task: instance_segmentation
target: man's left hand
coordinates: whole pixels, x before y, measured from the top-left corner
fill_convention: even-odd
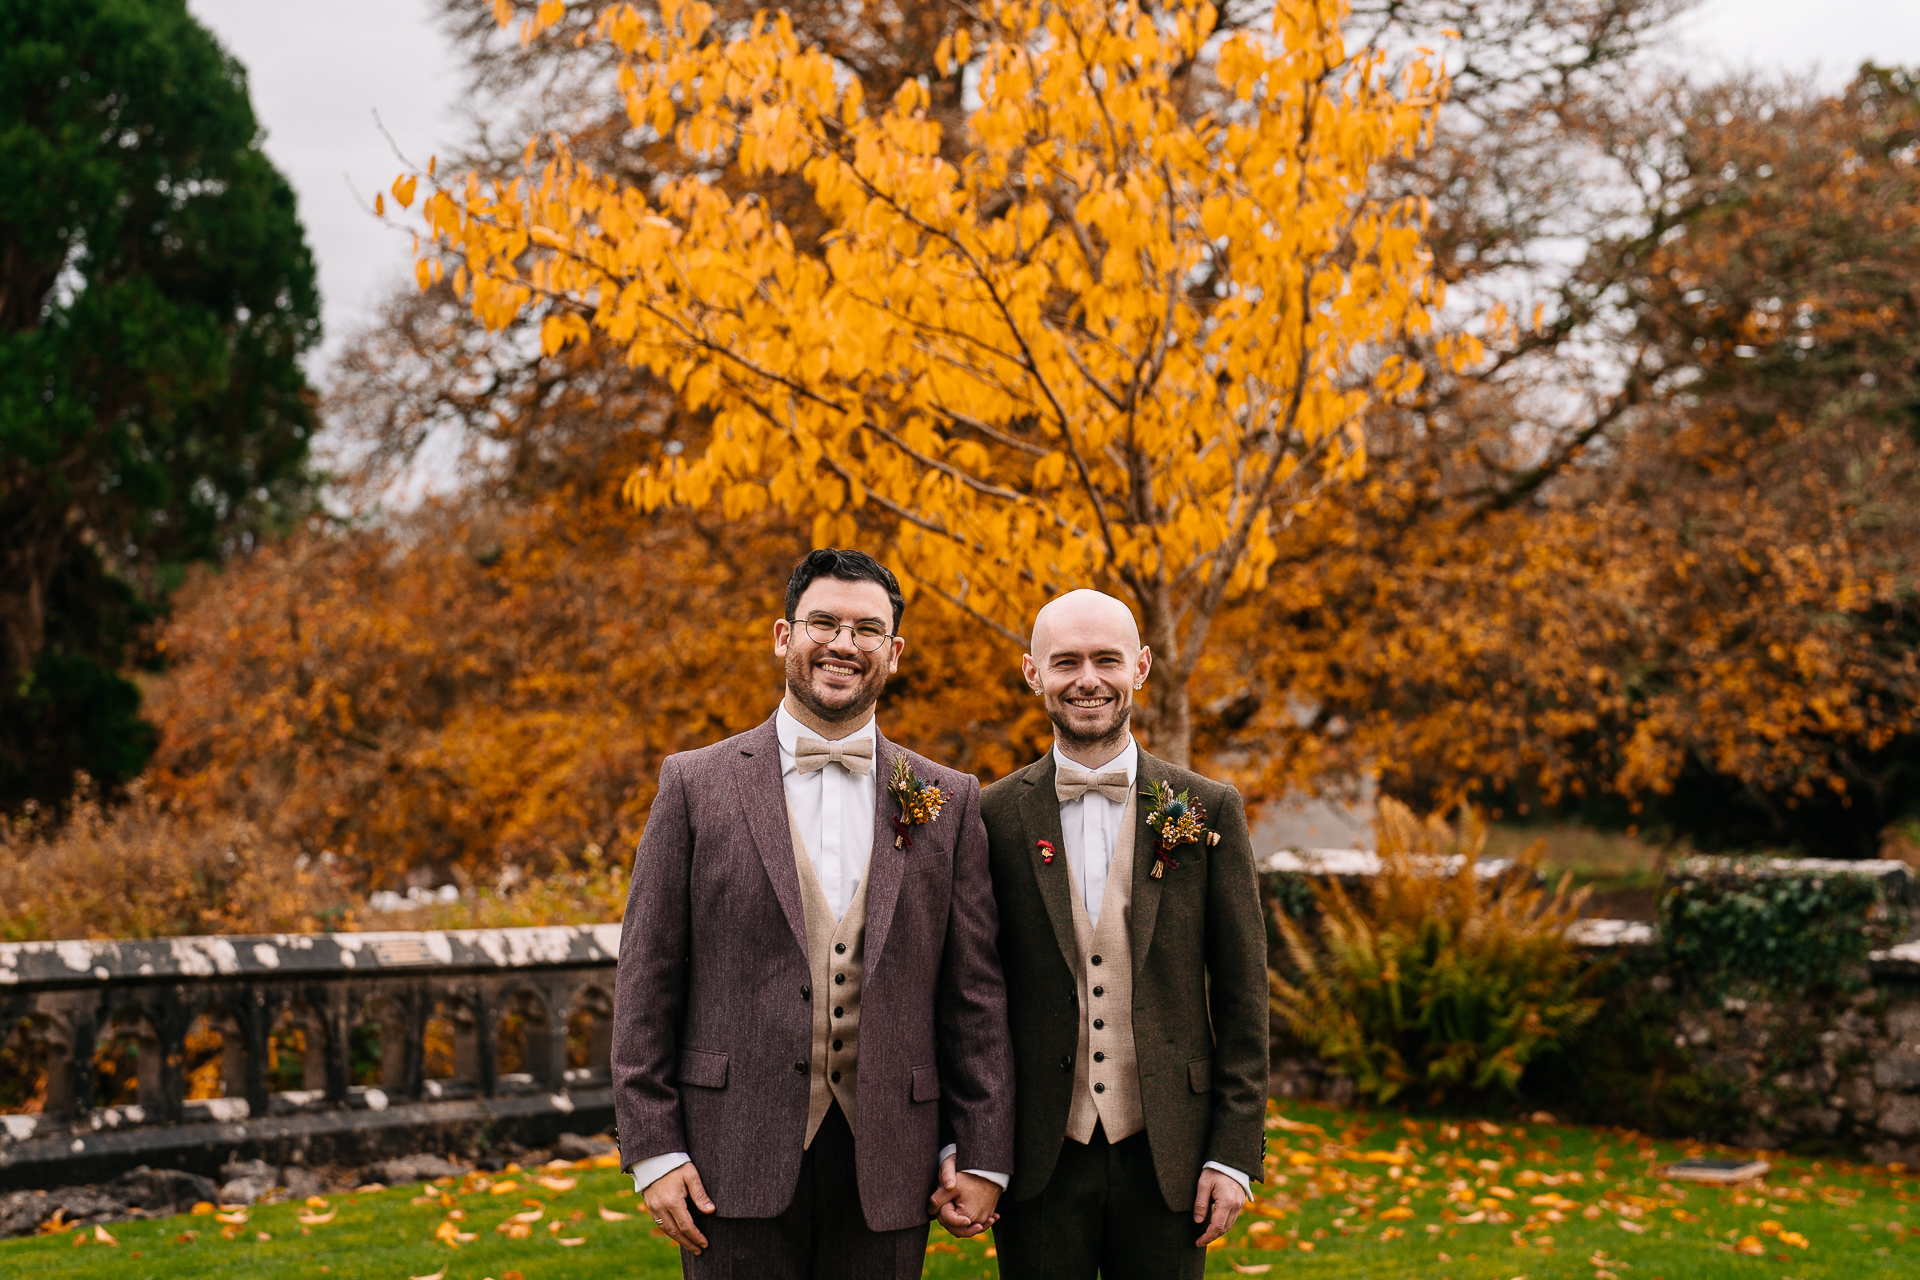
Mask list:
[[[1001,1190],[997,1183],[970,1173],[957,1171],[955,1157],[950,1155],[941,1164],[939,1186],[930,1201],[930,1211],[953,1236],[964,1239],[979,1235],[994,1225],[999,1215],[995,1211]]]
[[[1202,1169],[1199,1179],[1192,1220],[1197,1224],[1204,1222],[1208,1225],[1196,1242],[1196,1246],[1203,1248],[1224,1235],[1230,1229],[1245,1206],[1247,1198],[1239,1183],[1218,1169]]]

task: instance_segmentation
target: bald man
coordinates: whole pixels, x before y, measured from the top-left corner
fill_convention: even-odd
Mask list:
[[[1266,940],[1243,805],[1235,789],[1157,759],[1138,747],[1129,730],[1134,696],[1149,677],[1153,660],[1127,607],[1114,597],[1083,589],[1058,598],[1039,611],[1021,668],[1055,726],[1049,755],[985,789],[982,799],[1014,1050],[1015,1157],[994,1236],[1004,1280],[1165,1280],[1203,1276],[1206,1246],[1232,1226],[1262,1169],[1268,1059]],[[1186,794],[1205,814],[1163,848],[1155,791]]]

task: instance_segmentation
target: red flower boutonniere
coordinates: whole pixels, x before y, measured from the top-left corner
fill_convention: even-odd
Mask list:
[[[1167,868],[1178,869],[1179,863],[1172,855],[1176,848],[1189,844],[1218,844],[1220,835],[1206,826],[1207,815],[1204,807],[1185,790],[1175,793],[1169,783],[1162,781],[1140,795],[1152,803],[1145,819],[1146,823],[1159,837],[1155,853],[1155,863],[1149,874],[1151,878],[1161,878]]]
[[[1042,838],[1037,844],[1040,850],[1043,864],[1051,864],[1056,854],[1056,849],[1052,842]]]
[[[913,827],[929,824],[937,820],[946,801],[945,795],[939,788],[920,779],[907,768],[906,758],[897,758],[888,783],[888,790],[901,809],[894,821],[896,849],[911,848],[911,831]]]

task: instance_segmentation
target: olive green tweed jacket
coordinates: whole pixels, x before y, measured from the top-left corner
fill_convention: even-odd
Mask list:
[[[1143,794],[1137,811],[1129,929],[1133,968],[1133,1023],[1146,1130],[1160,1187],[1170,1210],[1191,1208],[1201,1167],[1210,1160],[1261,1178],[1269,1044],[1265,930],[1244,808],[1237,791],[1139,751],[1135,789],[1144,793],[1163,780],[1202,803],[1219,843],[1185,844],[1173,852],[1179,866],[1152,877],[1158,838],[1144,822],[1151,803]],[[1014,1053],[1015,1159],[1008,1199],[1020,1202],[1045,1189],[1065,1138],[1079,1028],[1070,878],[1064,851],[1047,862],[1040,841],[1064,850],[1052,752],[985,789],[980,799],[999,918],[998,948],[1005,980]]]

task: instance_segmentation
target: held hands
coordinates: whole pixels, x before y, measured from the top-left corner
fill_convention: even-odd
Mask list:
[[[689,1199],[704,1213],[712,1214],[715,1207],[706,1193],[693,1163],[689,1160],[658,1178],[644,1189],[643,1200],[655,1223],[682,1248],[697,1256],[708,1245],[708,1240],[696,1227],[687,1203]]]
[[[1245,1206],[1247,1197],[1238,1182],[1216,1169],[1203,1169],[1199,1179],[1192,1220],[1197,1224],[1206,1223],[1206,1229],[1195,1242],[1197,1247],[1204,1248],[1229,1230]]]
[[[956,1171],[956,1157],[949,1154],[941,1163],[939,1188],[930,1199],[929,1210],[953,1236],[964,1239],[979,1235],[992,1226],[1000,1216],[994,1211],[1002,1189],[992,1181],[970,1173]]]

